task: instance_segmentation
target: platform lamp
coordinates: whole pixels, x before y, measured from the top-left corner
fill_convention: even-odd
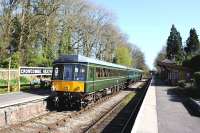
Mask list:
[[[11,45],[6,48],[7,50],[7,52],[9,56],[9,62],[8,75],[8,87],[7,91],[10,92],[10,71],[11,65],[11,61],[12,57],[11,59],[12,55],[13,51],[14,53],[14,49],[12,45]]]

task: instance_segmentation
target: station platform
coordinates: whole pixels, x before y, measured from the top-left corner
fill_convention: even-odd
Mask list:
[[[144,100],[142,104],[141,108],[135,121],[135,123],[132,129],[132,133],[196,133],[200,132],[200,127],[199,125],[200,121],[200,117],[194,116],[192,115],[184,104],[184,98],[178,95],[174,92],[174,87],[166,86],[160,81],[157,81],[153,79],[151,83],[150,87],[149,87]]]
[[[4,108],[6,107],[15,105],[23,103],[27,103],[27,102],[41,99],[45,99],[46,98],[50,95],[51,91],[50,89],[34,89],[36,90],[32,90],[25,92],[24,91],[11,93],[3,94],[0,95],[0,108]]]

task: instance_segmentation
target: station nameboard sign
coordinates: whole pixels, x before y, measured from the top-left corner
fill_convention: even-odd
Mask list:
[[[19,70],[20,75],[24,76],[35,75],[52,75],[52,73],[53,69],[50,67],[20,67]]]

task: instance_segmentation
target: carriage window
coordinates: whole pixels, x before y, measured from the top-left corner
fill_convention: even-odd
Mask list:
[[[97,78],[101,77],[101,73],[100,70],[101,72],[100,68],[96,68],[96,77],[99,77]]]
[[[95,68],[91,67],[89,69],[89,80],[94,80],[94,69]]]
[[[63,65],[57,65],[55,66],[54,66],[53,70],[53,74],[52,78],[55,80],[62,80],[63,78],[63,69],[64,69]]]

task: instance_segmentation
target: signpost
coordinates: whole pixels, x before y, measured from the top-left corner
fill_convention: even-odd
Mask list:
[[[50,67],[20,67],[19,70],[20,76],[24,76],[39,75],[52,75],[52,71],[54,70]]]
[[[11,57],[9,57],[9,64],[8,77],[8,92],[10,92],[10,73],[11,61]]]
[[[19,83],[18,81],[19,89],[20,92],[20,76],[34,76],[32,75],[36,76],[40,76],[44,75],[51,76],[53,71],[54,70],[50,67],[19,67]]]
[[[10,72],[11,64],[12,54],[14,51],[14,46],[13,48],[11,44],[10,46],[9,46],[6,48],[8,53],[10,57],[9,58],[9,64],[8,77],[8,90],[6,91],[10,92]]]

